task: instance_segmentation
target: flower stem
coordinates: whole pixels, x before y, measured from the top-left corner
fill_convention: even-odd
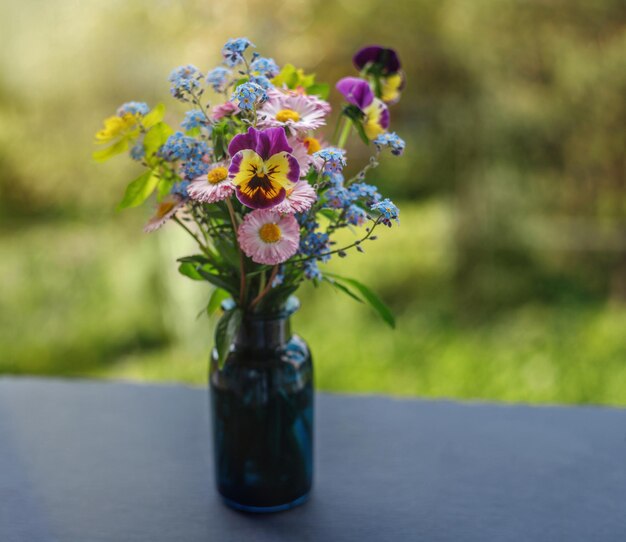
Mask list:
[[[233,231],[235,239],[235,244],[238,248],[239,253],[240,257],[240,288],[239,305],[243,308],[245,296],[246,281],[245,274],[245,269],[244,256],[242,251],[238,244],[237,233],[237,222],[234,210],[230,199],[225,199],[226,203],[229,213],[231,221],[233,227]]]
[[[202,251],[206,253],[207,252],[207,248],[202,242],[199,237],[190,230],[178,217],[175,216],[171,218],[180,226],[191,236],[193,237],[198,244]]]
[[[252,308],[268,293],[272,286],[273,281],[278,273],[279,267],[278,265],[275,265],[265,286],[259,294],[254,298],[250,304],[250,308]]]
[[[344,148],[346,142],[350,134],[352,126],[352,122],[348,117],[344,118],[344,123],[339,138],[337,145],[340,148]]]
[[[334,254],[348,250],[360,244],[371,236],[375,228],[382,222],[380,217],[376,219],[376,220],[365,236],[358,240],[344,247],[316,255],[310,256],[290,261],[286,263],[292,264],[296,264],[304,262],[313,259],[317,259],[325,256]]]

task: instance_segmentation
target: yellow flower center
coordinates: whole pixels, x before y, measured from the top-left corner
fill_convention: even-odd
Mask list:
[[[177,202],[171,201],[165,201],[161,203],[160,203],[156,211],[156,217],[160,219],[161,218],[162,218],[166,215],[175,207],[176,203]]]
[[[209,171],[207,176],[208,178],[208,182],[212,184],[217,184],[226,179],[228,175],[228,171],[225,167],[219,166]]]
[[[271,223],[266,223],[261,227],[259,231],[259,235],[262,241],[266,243],[274,243],[278,242],[281,238],[281,231],[278,225]]]
[[[300,120],[300,115],[296,111],[289,109],[284,109],[277,112],[276,116],[276,120],[280,122],[286,122],[291,120],[296,122]]]
[[[310,156],[321,149],[320,141],[313,137],[307,137],[305,138],[304,138],[303,142],[307,149],[307,152]]]

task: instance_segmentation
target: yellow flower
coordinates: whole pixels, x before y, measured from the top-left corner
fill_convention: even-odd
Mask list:
[[[113,116],[104,120],[104,128],[96,133],[96,141],[100,143],[104,143],[118,138],[124,135],[132,135],[132,129],[136,126],[140,117],[139,113],[134,115],[129,113],[122,116]]]
[[[382,100],[375,98],[371,104],[364,110],[365,116],[363,125],[365,133],[370,140],[374,139],[379,135],[385,132],[389,126],[389,112],[387,107]]]
[[[381,99],[386,103],[394,103],[398,101],[400,97],[400,92],[404,85],[404,77],[400,72],[386,77],[381,78]]]

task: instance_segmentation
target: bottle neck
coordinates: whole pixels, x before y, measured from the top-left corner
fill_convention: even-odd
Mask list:
[[[237,348],[253,350],[271,350],[282,346],[290,340],[291,336],[291,328],[289,316],[269,318],[252,317],[245,315],[234,343]]]

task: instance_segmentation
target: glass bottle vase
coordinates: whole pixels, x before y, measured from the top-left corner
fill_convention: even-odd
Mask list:
[[[275,315],[245,315],[239,332],[221,369],[214,349],[211,356],[209,381],[213,430],[213,445],[217,488],[226,504],[236,509],[249,512],[273,512],[289,509],[306,501],[312,485],[313,453],[313,382],[312,359],[307,345],[303,339],[291,333],[290,316],[297,308],[297,302],[291,301],[283,312]]]

